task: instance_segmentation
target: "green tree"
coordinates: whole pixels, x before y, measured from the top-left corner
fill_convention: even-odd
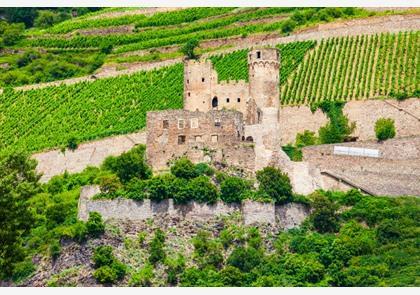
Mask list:
[[[193,179],[188,183],[187,190],[192,199],[198,202],[203,203],[207,203],[212,204],[216,202],[218,198],[219,194],[216,186],[212,183],[208,177],[204,176],[200,176]]]
[[[245,247],[241,246],[234,249],[228,258],[227,263],[228,264],[235,267],[244,272],[249,272],[260,264],[263,260],[263,252],[252,247]]]
[[[184,157],[179,159],[172,165],[170,169],[172,174],[177,177],[187,179],[191,179],[197,177],[198,175],[195,165],[187,158]]]
[[[32,227],[34,221],[33,216],[28,207],[27,201],[39,191],[39,186],[38,181],[40,177],[35,171],[36,161],[28,159],[24,154],[17,153],[8,156],[0,160],[0,257],[0,277],[9,277],[13,272],[16,263],[24,260],[25,256],[25,252],[23,246],[23,239]]]
[[[284,203],[290,201],[292,197],[292,188],[289,177],[286,173],[282,173],[279,169],[272,167],[265,167],[263,170],[257,171],[256,176],[259,183],[259,188],[262,193],[266,193],[268,195],[274,200],[279,203]]]
[[[313,201],[313,206],[314,210],[311,216],[315,228],[319,233],[333,232],[337,231],[339,226],[338,222],[337,205],[335,204],[326,197],[320,193],[316,192],[312,195]]]
[[[144,179],[148,179],[152,174],[151,170],[146,163],[144,157],[145,149],[145,145],[140,145],[128,151],[117,157],[109,157],[104,161],[103,168],[111,171],[115,173],[120,179],[124,183],[128,183],[132,178]]]
[[[220,186],[221,194],[221,199],[225,202],[229,203],[236,202],[241,202],[243,198],[243,196],[246,191],[251,189],[251,186],[249,182],[245,180],[238,177],[227,177],[227,178],[223,180]]]
[[[387,139],[394,138],[396,134],[394,123],[394,120],[390,118],[381,118],[376,121],[375,126],[375,128],[374,126],[376,136],[379,141],[382,141]]]
[[[164,250],[165,235],[161,229],[157,229],[151,242],[150,247],[150,252],[149,261],[152,265],[156,265],[158,262],[162,262],[166,259],[166,254]]]
[[[191,39],[188,41],[182,46],[181,51],[188,59],[195,59],[196,57],[194,50],[199,44],[198,40],[196,39]]]
[[[94,237],[98,237],[103,234],[105,230],[105,226],[103,222],[102,217],[98,212],[91,212],[90,211],[88,220],[86,224],[88,234]]]

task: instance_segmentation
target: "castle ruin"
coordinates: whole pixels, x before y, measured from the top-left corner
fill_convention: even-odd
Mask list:
[[[207,162],[218,163],[239,168],[252,173],[270,165],[276,166],[289,173],[296,192],[307,193],[321,186],[311,177],[307,167],[302,167],[303,163],[293,163],[281,149],[280,136],[280,96],[279,81],[280,55],[278,50],[274,48],[252,49],[248,55],[249,81],[223,82],[219,83],[217,73],[213,68],[210,61],[197,61],[191,60],[185,61],[184,72],[184,109],[153,112],[147,112],[147,160],[154,170],[160,171],[168,169],[172,160],[185,156],[194,162]],[[300,175],[296,175],[297,170]]]

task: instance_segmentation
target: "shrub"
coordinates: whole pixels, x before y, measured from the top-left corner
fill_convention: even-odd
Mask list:
[[[222,266],[223,260],[222,248],[221,244],[217,241],[210,238],[210,233],[206,231],[200,230],[194,238],[193,237],[192,243],[194,247],[194,257],[198,265],[202,268],[210,267],[218,269]]]
[[[197,174],[198,175],[202,175],[213,176],[215,172],[214,169],[205,163],[199,163],[195,166]]]
[[[105,194],[113,195],[122,187],[121,183],[119,179],[116,175],[104,175],[99,178],[99,184],[101,192]]]
[[[146,264],[143,268],[134,274],[133,275],[130,280],[129,283],[130,286],[139,287],[148,287],[152,286],[152,279],[154,278],[153,267],[152,265],[148,264]]]
[[[283,33],[289,33],[293,31],[296,28],[297,24],[294,20],[290,19],[285,21],[284,21],[281,27],[282,34]]]
[[[209,178],[205,176],[200,176],[193,179],[188,183],[188,191],[192,199],[201,203],[207,203],[212,204],[216,202],[218,198],[218,191],[216,186],[210,182]]]
[[[259,188],[262,193],[266,193],[268,195],[274,200],[279,203],[284,203],[291,200],[292,196],[292,187],[290,183],[290,179],[286,173],[282,173],[280,170],[273,167],[265,167],[263,170],[257,171],[256,176],[260,186]]]
[[[95,270],[95,271],[93,274],[94,277],[99,283],[104,284],[111,284],[117,281],[117,275],[116,273],[110,266],[106,265]]]
[[[304,132],[302,133],[297,133],[295,143],[296,147],[301,148],[307,146],[315,145],[317,141],[317,139],[314,132],[308,130],[304,130]]]
[[[339,226],[338,221],[338,214],[336,213],[337,207],[335,204],[326,197],[320,193],[316,192],[312,195],[313,201],[313,206],[314,210],[311,216],[315,228],[319,233],[333,232],[337,231]]]
[[[231,287],[239,287],[243,286],[244,276],[244,274],[237,268],[233,266],[228,265],[221,270],[220,275],[224,286]]]
[[[144,157],[145,149],[145,145],[140,145],[127,152],[122,154],[118,157],[108,157],[104,162],[102,167],[106,170],[114,172],[120,179],[124,183],[128,183],[132,178],[144,179],[148,179],[152,174],[151,170],[146,163]]]
[[[227,260],[227,264],[236,267],[244,272],[249,272],[256,267],[262,262],[263,258],[263,253],[260,251],[252,247],[243,247],[241,246],[234,249]]]
[[[390,118],[381,118],[376,121],[375,126],[375,133],[378,140],[380,141],[395,137],[396,133],[394,124],[394,120]]]
[[[72,151],[77,149],[78,147],[78,140],[74,137],[70,137],[67,142],[67,148]]]
[[[103,266],[110,265],[114,262],[113,250],[111,246],[98,246],[94,251],[93,259],[95,267],[95,268],[99,268]]]
[[[154,236],[150,244],[150,251],[149,262],[154,265],[155,265],[159,262],[163,262],[166,258],[166,254],[164,250],[164,246],[165,236],[162,230],[158,229],[155,232]]]
[[[185,158],[180,158],[171,166],[170,170],[173,175],[177,177],[186,179],[190,179],[194,178],[198,176],[197,171],[195,166],[189,159]]]
[[[196,57],[194,50],[199,44],[198,40],[196,39],[191,39],[188,41],[182,46],[181,51],[188,59],[195,59]]]
[[[163,174],[165,175],[159,175],[152,178],[146,181],[145,188],[147,192],[150,199],[156,201],[161,201],[168,198],[173,197],[173,192],[174,184],[173,186],[174,178],[172,175],[168,174]]]
[[[93,259],[95,268],[97,268],[94,273],[94,277],[98,280],[97,281],[103,284],[110,283],[114,283],[118,280],[123,279],[126,273],[126,266],[113,256],[113,250],[111,246],[98,246],[94,251]]]
[[[50,250],[50,255],[54,260],[60,255],[61,251],[61,246],[59,241],[57,240],[53,240],[53,241],[50,245],[49,252]]]
[[[93,237],[98,237],[103,234],[105,230],[105,226],[103,222],[102,217],[98,212],[91,212],[90,211],[88,220],[86,224],[88,234]]]
[[[251,189],[249,182],[245,180],[238,177],[228,177],[222,182],[220,186],[221,194],[221,199],[225,202],[229,203],[236,202],[241,202],[244,194],[246,191]]]
[[[182,255],[178,254],[178,256],[174,259],[167,259],[165,263],[167,266],[167,271],[166,269],[167,275],[167,282],[171,285],[176,285],[178,282],[178,275],[180,274],[184,271],[185,267],[185,257]]]

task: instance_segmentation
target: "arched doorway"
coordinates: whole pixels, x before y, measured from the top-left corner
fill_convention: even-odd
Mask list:
[[[246,141],[249,142],[253,142],[253,137],[252,136],[248,136],[247,138],[246,136]]]
[[[215,96],[212,100],[212,108],[217,108],[218,106],[218,98]]]

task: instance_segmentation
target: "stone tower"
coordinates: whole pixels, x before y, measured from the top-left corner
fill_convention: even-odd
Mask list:
[[[279,96],[280,92],[279,87],[279,78],[280,56],[279,51],[275,48],[261,48],[251,50],[248,55],[249,79],[249,89],[250,97],[255,100],[256,104],[260,109],[267,108],[272,108],[279,109],[280,105]]]
[[[212,69],[212,65],[210,61],[204,61],[186,60],[184,63],[184,110],[206,112],[212,110],[212,100],[211,95],[212,91],[212,87],[217,81],[217,77],[215,73]]]

